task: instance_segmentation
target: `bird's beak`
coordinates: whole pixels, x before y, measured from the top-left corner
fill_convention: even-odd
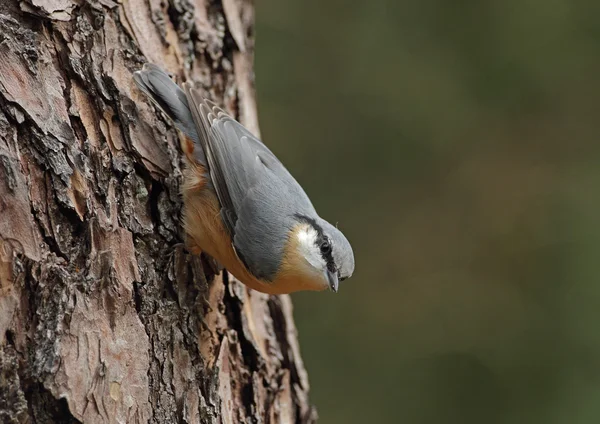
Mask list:
[[[334,293],[337,293],[339,288],[339,281],[337,273],[328,270],[326,271],[329,284],[329,285],[331,289]]]

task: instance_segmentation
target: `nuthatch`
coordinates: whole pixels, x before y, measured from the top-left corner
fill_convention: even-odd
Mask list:
[[[340,281],[350,277],[354,270],[354,256],[350,243],[336,227],[319,217],[305,191],[269,149],[247,129],[210,101],[203,98],[190,83],[183,83],[183,91],[161,68],[147,63],[141,70],[134,73],[134,79],[137,85],[173,122],[176,128],[184,134],[180,141],[187,161],[182,188],[184,209],[182,214],[187,246],[192,253],[206,252],[248,287],[268,294],[282,294],[305,290],[319,291],[329,288],[337,293]]]

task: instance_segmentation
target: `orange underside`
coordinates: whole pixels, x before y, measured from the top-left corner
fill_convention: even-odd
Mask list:
[[[220,206],[215,193],[211,190],[206,189],[205,168],[193,160],[193,142],[186,137],[182,142],[182,149],[186,155],[188,164],[187,168],[184,172],[184,182],[182,186],[182,194],[184,203],[183,216],[183,224],[187,235],[186,244],[191,252],[199,254],[202,250],[214,258],[242,283],[255,290],[270,294],[285,294],[303,290],[318,291],[324,290],[327,286],[322,279],[309,273],[303,272],[306,266],[302,264],[303,259],[292,253],[297,251],[295,243],[296,237],[290,238],[286,244],[280,270],[274,281],[266,282],[258,279],[251,274],[237,256],[229,236],[223,225],[220,215]]]

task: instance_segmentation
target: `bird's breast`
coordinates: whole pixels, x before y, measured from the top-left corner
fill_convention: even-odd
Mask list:
[[[183,209],[183,225],[190,243],[215,259],[234,276],[245,285],[260,292],[271,294],[286,294],[303,290],[320,291],[326,288],[321,279],[305,271],[301,264],[290,252],[296,249],[291,240],[287,242],[280,269],[272,281],[267,282],[257,278],[248,270],[236,253],[231,238],[225,228],[220,213],[220,205],[215,192],[207,186],[208,175],[204,167],[196,163],[191,163],[184,172],[184,181],[182,185]]]

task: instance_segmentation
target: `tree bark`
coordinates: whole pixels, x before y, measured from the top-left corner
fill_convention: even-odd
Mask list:
[[[182,233],[179,222],[181,166],[178,137],[170,124],[132,84],[132,73],[147,61],[159,64],[181,79],[191,79],[253,131],[258,132],[253,85],[253,6],[249,0],[3,0],[0,4],[0,422],[5,423],[147,423],[314,423],[317,414],[308,401],[308,380],[299,352],[289,296],[267,296],[248,289],[230,276],[214,277],[207,259],[191,256],[181,247]]]

